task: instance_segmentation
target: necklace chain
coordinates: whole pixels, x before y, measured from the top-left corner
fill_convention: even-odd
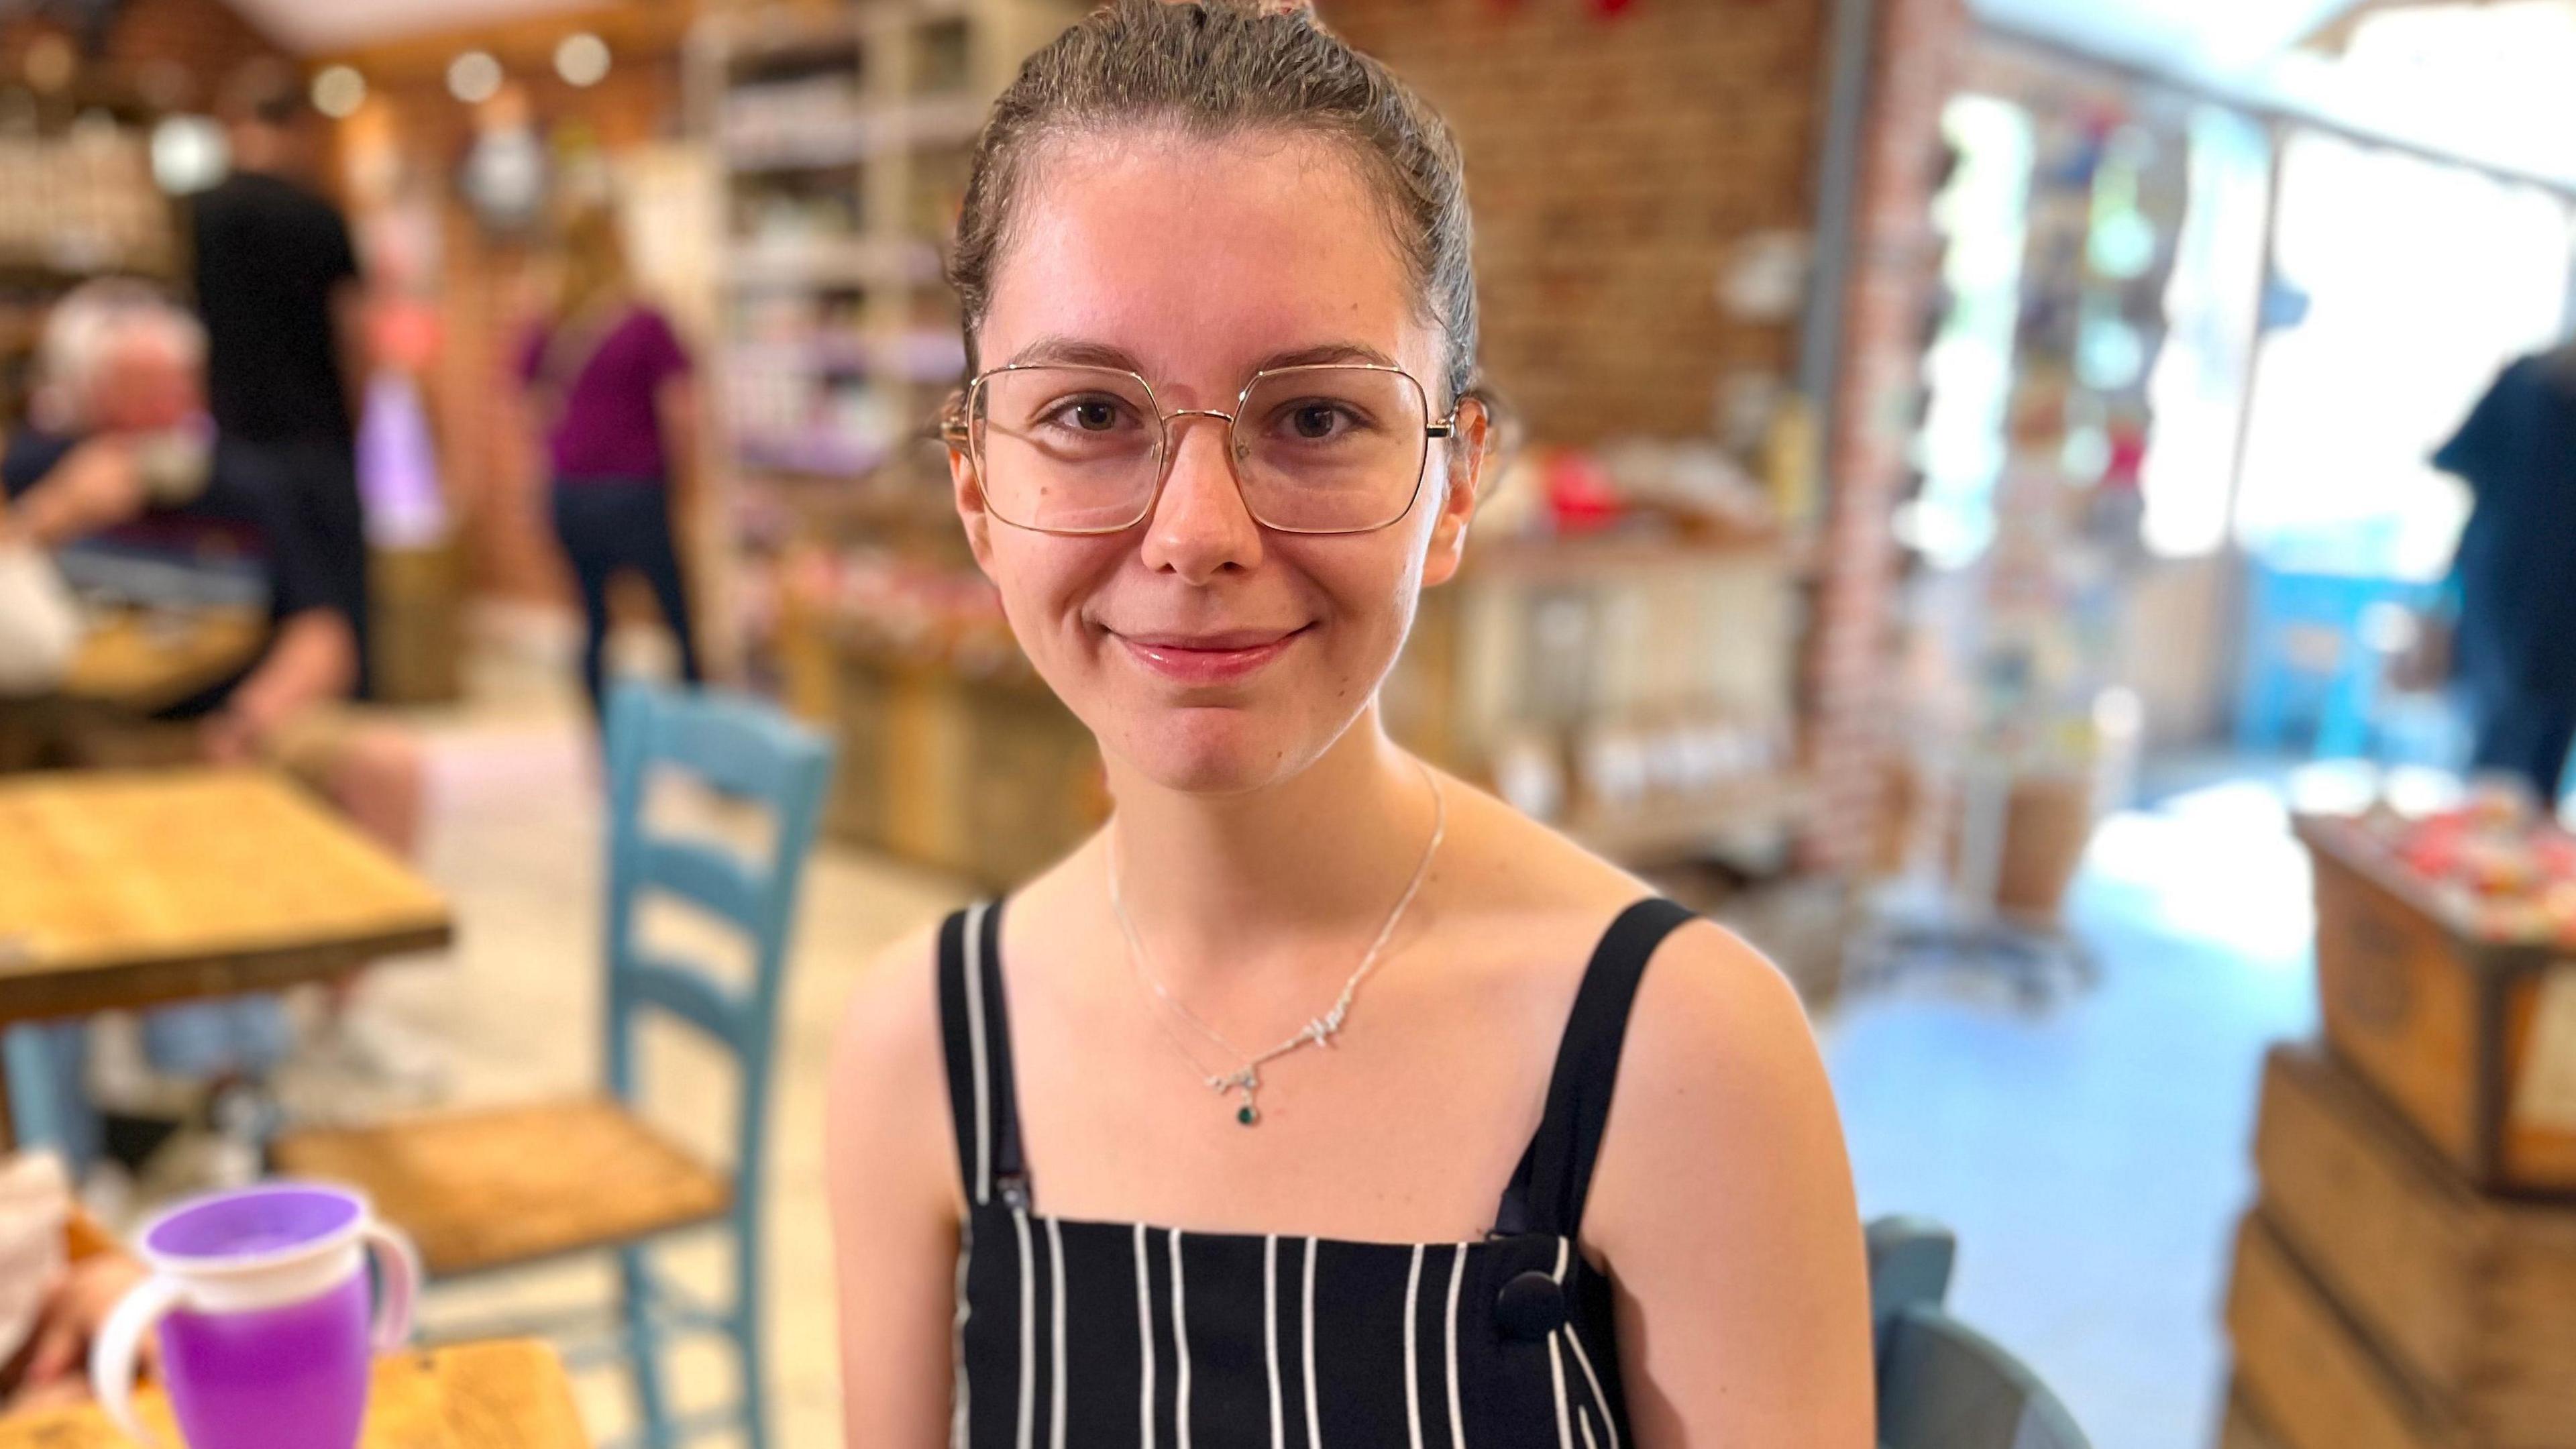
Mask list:
[[[1149,952],[1128,910],[1121,885],[1117,830],[1114,820],[1107,842],[1108,891],[1112,908],[1127,945],[1131,968],[1139,981],[1160,1003],[1241,1064],[1235,1070],[1210,1073],[1164,1015],[1157,1013],[1157,1023],[1176,1050],[1214,1092],[1240,1095],[1237,1120],[1248,1127],[1259,1122],[1258,1098],[1261,1068],[1309,1045],[1330,1048],[1347,1020],[1361,985],[1374,973],[1384,950],[1424,884],[1446,831],[1446,798],[1436,775],[1418,757],[1415,761],[1433,798],[1434,818],[1431,836],[1405,889],[1330,1008],[1269,1050],[1254,1055],[1244,1052],[1179,999],[1151,972]]]

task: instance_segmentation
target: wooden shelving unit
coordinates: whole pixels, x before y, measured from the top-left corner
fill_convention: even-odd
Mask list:
[[[1615,860],[1645,866],[1778,842],[1807,808],[1809,792],[1792,759],[1794,658],[1801,563],[1797,550],[1771,537],[1698,537],[1642,532],[1565,538],[1485,537],[1471,541],[1466,565],[1451,586],[1426,594],[1408,649],[1386,691],[1388,724],[1399,739],[1463,776],[1482,781]]]
[[[721,159],[726,230],[718,350],[720,458],[738,566],[736,620],[754,676],[839,735],[843,752],[830,827],[843,838],[996,882],[1042,862],[1058,840],[1096,816],[1087,736],[1028,673],[983,595],[955,521],[933,420],[965,371],[956,302],[941,273],[985,111],[1027,54],[1080,15],[1075,0],[860,0],[860,4],[764,6],[711,13],[692,41],[692,112]]]
[[[22,125],[0,136],[0,194],[12,199],[0,209],[0,429],[22,421],[45,312],[62,293],[90,277],[108,274],[142,275],[168,284],[180,271],[182,244],[175,208],[153,181],[147,133],[153,112],[124,90],[78,85],[64,92],[44,93],[0,86],[0,102]]]

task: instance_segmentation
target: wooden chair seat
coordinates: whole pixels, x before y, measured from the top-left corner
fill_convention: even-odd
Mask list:
[[[733,1193],[728,1176],[702,1163],[610,1099],[592,1099],[413,1118],[370,1128],[307,1131],[282,1138],[274,1145],[278,1167],[287,1175],[348,1183],[368,1193],[378,1214],[413,1237],[431,1277],[460,1275],[633,1240],[720,1217],[729,1209]]]

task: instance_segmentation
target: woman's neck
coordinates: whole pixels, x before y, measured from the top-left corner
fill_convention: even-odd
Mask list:
[[[1169,790],[1113,764],[1112,782],[1118,805],[1111,859],[1127,909],[1175,985],[1218,961],[1241,960],[1258,941],[1292,946],[1373,936],[1421,863],[1438,808],[1421,768],[1386,738],[1372,709],[1318,760],[1290,778],[1242,795],[1210,797]]]

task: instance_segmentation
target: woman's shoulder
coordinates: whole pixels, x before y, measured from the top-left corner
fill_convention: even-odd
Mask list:
[[[865,1097],[907,1089],[944,1081],[943,1043],[939,1018],[936,968],[943,918],[919,926],[874,953],[846,995],[835,1039],[831,1076],[834,1093]]]
[[[1478,789],[1453,788],[1453,837],[1460,846],[1449,864],[1461,914],[1492,920],[1499,932],[1558,943],[1542,953],[1550,968],[1577,975],[1594,958],[1610,929],[1630,908],[1660,895],[1652,885],[1558,831]],[[1646,1071],[1657,1071],[1666,1056],[1685,1062],[1708,1050],[1722,1050],[1748,1033],[1768,1037],[1790,1028],[1805,1035],[1803,1011],[1789,982],[1758,950],[1722,925],[1687,917],[1650,944],[1631,1014],[1653,1024],[1631,1033],[1627,1056],[1648,1058]]]

